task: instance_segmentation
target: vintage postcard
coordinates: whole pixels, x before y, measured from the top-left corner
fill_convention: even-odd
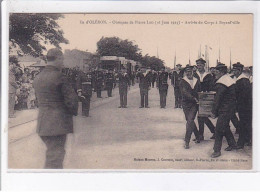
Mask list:
[[[31,13],[9,13],[9,74],[8,169],[41,169],[128,170],[252,170],[253,166],[252,148],[254,148],[252,123],[253,41],[253,14],[148,14]]]

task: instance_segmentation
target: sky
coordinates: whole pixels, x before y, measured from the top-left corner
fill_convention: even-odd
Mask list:
[[[61,28],[64,32],[64,37],[69,40],[69,45],[61,44],[62,50],[69,49],[77,49],[91,52],[95,52],[97,48],[96,44],[102,36],[107,37],[117,36],[121,39],[127,39],[132,41],[139,46],[143,55],[148,54],[151,56],[158,56],[164,61],[166,66],[173,68],[174,64],[175,53],[176,51],[176,63],[180,63],[184,66],[189,63],[189,57],[192,65],[194,65],[200,49],[202,54],[204,54],[206,45],[208,46],[209,66],[216,66],[216,61],[220,56],[220,62],[230,65],[230,52],[232,64],[238,62],[250,67],[253,63],[253,14],[65,14],[63,18],[58,21]]]

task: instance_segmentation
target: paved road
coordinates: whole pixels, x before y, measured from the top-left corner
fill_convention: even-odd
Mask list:
[[[183,113],[181,109],[174,109],[174,99],[172,86],[169,90],[166,109],[160,109],[159,104],[159,96],[157,88],[152,88],[149,94],[150,104],[151,109],[138,109],[140,101],[139,89],[135,86],[130,91],[128,97],[128,109],[118,109],[119,101],[118,91],[115,90],[113,98],[104,98],[92,108],[90,113],[91,117],[85,118],[78,116],[74,118],[75,132],[73,135],[69,135],[66,147],[67,151],[64,163],[64,167],[70,169],[195,169],[250,169],[251,165],[251,148],[247,147],[243,150],[228,152],[222,151],[222,156],[216,161],[212,161],[210,157],[214,141],[209,139],[211,135],[205,127],[205,141],[199,144],[192,142],[189,150],[184,149],[185,122]],[[35,133],[17,141],[11,140],[9,136],[9,150],[9,168],[42,168],[44,161],[44,155],[45,147],[39,138]],[[24,128],[34,129],[37,122],[30,122]],[[224,141],[223,148],[227,147],[226,141]],[[15,137],[15,132],[11,137]]]

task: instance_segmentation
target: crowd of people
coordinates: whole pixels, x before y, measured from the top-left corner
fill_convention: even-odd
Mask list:
[[[210,68],[208,73],[205,68],[206,61],[201,58],[196,61],[196,65],[187,64],[183,69],[181,64],[177,64],[173,71],[169,72],[163,67],[158,71],[153,70],[148,67],[143,66],[135,72],[131,72],[126,67],[122,66],[120,70],[116,71],[113,69],[103,70],[98,68],[94,70],[83,71],[78,68],[66,69],[63,68],[63,53],[58,49],[50,49],[47,54],[48,64],[38,76],[38,72],[31,72],[26,68],[23,73],[19,73],[15,66],[10,65],[9,86],[9,117],[13,116],[14,99],[19,101],[19,98],[26,97],[27,99],[21,102],[29,108],[35,106],[39,106],[39,113],[37,131],[40,136],[47,147],[45,168],[62,168],[62,164],[65,152],[64,147],[67,133],[73,132],[73,125],[72,116],[78,114],[78,102],[82,101],[82,116],[87,117],[89,116],[91,98],[93,92],[96,92],[97,98],[102,98],[102,90],[107,90],[107,97],[112,97],[113,89],[118,86],[120,98],[119,108],[127,108],[127,95],[129,90],[136,82],[139,83],[140,93],[140,108],[149,108],[149,92],[152,87],[157,87],[160,99],[159,104],[162,109],[166,108],[167,95],[169,86],[168,81],[174,87],[175,107],[183,110],[186,119],[185,148],[189,150],[192,133],[195,135],[194,143],[199,143],[204,140],[204,126],[205,124],[213,135],[209,138],[215,140],[212,157],[220,157],[223,137],[226,137],[229,146],[225,150],[230,151],[252,145],[252,67],[246,69],[243,64],[237,63],[233,64],[233,68],[228,72],[228,67],[224,64],[220,63],[215,67]],[[198,114],[199,106],[199,92],[214,92],[215,96],[213,106],[211,112],[208,116]],[[230,129],[230,121],[235,126],[239,135],[237,143]],[[218,119],[215,126],[209,118]],[[195,122],[196,117],[198,121],[198,128]]]
[[[33,86],[33,81],[35,77],[40,71],[35,69],[25,68],[23,69],[14,64],[10,64],[9,69],[9,115],[10,119],[15,117],[14,112],[15,110],[19,110],[35,108],[37,107],[37,103],[35,93]]]

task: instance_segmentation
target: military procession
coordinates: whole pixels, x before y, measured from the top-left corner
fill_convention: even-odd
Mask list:
[[[246,146],[252,146],[252,67],[247,68],[239,62],[235,63],[231,69],[221,62],[207,71],[206,65],[206,61],[202,58],[197,59],[192,66],[190,63],[185,65],[177,64],[174,69],[170,69],[163,66],[158,70],[145,66],[141,66],[135,71],[130,71],[124,64],[117,68],[111,66],[105,70],[100,67],[94,69],[80,70],[79,68],[69,69],[64,69],[63,64],[63,53],[58,49],[50,49],[47,54],[48,63],[44,69],[34,77],[32,84],[35,91],[35,102],[39,110],[37,132],[47,147],[45,168],[62,168],[65,152],[64,147],[67,134],[73,132],[73,125],[72,116],[78,116],[78,103],[81,102],[82,109],[81,113],[83,118],[91,116],[91,99],[95,91],[97,98],[109,98],[119,95],[118,102],[118,108],[129,108],[128,103],[128,95],[130,88],[138,84],[140,92],[140,108],[153,110],[149,102],[149,94],[152,88],[156,87],[158,91],[158,95],[157,102],[161,109],[167,108],[167,97],[169,85],[173,86],[174,96],[174,109],[182,109],[186,122],[186,130],[183,128],[184,148],[189,150],[191,140],[198,144],[207,139],[211,139],[213,151],[210,157],[215,158],[221,156],[223,136],[226,138],[228,145],[224,150],[227,151],[242,149]],[[14,104],[16,90],[18,87],[17,81],[15,77],[17,74],[14,67],[10,65],[10,80],[9,85],[10,89],[9,112],[13,118],[14,112]],[[230,122],[232,122],[239,137],[236,141],[230,127]],[[205,125],[212,135],[208,137],[204,136]],[[106,90],[106,96],[102,96],[103,90]],[[117,87],[119,94],[113,92]],[[212,119],[217,119],[214,125]]]

